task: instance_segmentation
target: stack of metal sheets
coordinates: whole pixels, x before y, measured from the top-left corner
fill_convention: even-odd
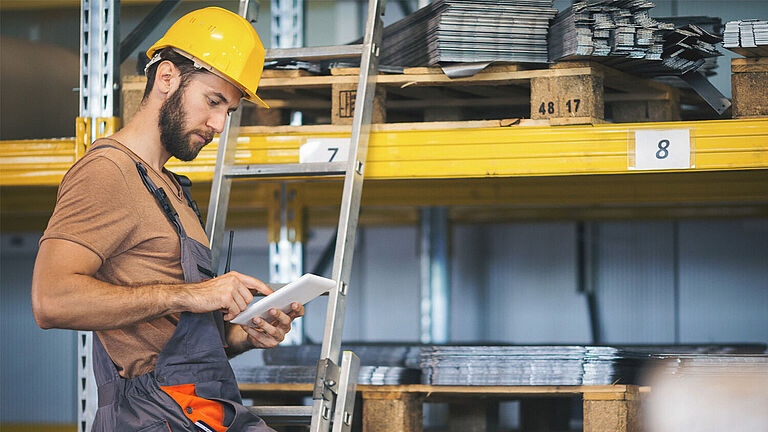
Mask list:
[[[723,40],[719,34],[720,20],[706,17],[690,17],[676,18],[669,23],[664,19],[652,19],[648,11],[655,6],[652,2],[640,0],[598,0],[578,2],[556,16],[551,27],[549,37],[550,61],[585,59],[598,62],[645,77],[676,76],[703,69],[704,74],[709,76],[716,65],[714,58],[721,55],[715,45]]]
[[[552,7],[552,0],[438,0],[384,29],[382,48],[380,59],[382,65],[419,66],[453,62],[468,63],[500,61],[542,63],[547,63],[547,34],[549,22],[558,11]]]
[[[369,385],[395,385],[419,383],[421,374],[418,364],[420,347],[415,345],[397,344],[352,344],[342,346],[342,350],[352,350],[360,359],[361,365],[358,377],[358,384]],[[317,362],[320,357],[321,345],[301,345],[280,347],[264,351],[264,366],[239,366],[234,369],[237,381],[253,383],[314,383]]]
[[[655,62],[635,65],[632,69],[632,73],[637,75],[654,77],[659,76],[682,75],[689,72],[704,70],[705,74],[707,70],[711,71],[714,59],[723,54],[716,48],[716,44],[722,42],[722,37],[712,34],[693,24],[689,24],[664,33],[664,48],[661,63]],[[708,59],[712,59],[708,70],[704,68]]]
[[[257,367],[238,367],[234,370],[236,378],[239,382],[256,383],[289,384],[306,383],[314,383],[317,368],[313,366],[290,366],[269,365]],[[389,366],[360,366],[358,378],[358,384],[365,385],[391,385],[414,384],[419,383],[421,372],[417,369]]]
[[[652,2],[641,0],[593,0],[577,2],[557,15],[551,26],[549,36],[549,57],[552,62],[579,56],[592,56],[599,57],[610,56],[634,59],[661,60],[663,45],[662,30],[670,30],[674,28],[672,24],[659,22],[651,18],[648,11],[655,6]]]
[[[768,57],[768,21],[764,20],[751,19],[749,20],[743,20],[731,21],[726,24],[724,36],[724,47],[730,50],[746,57]]]
[[[717,50],[715,44],[722,42],[723,30],[722,20],[718,17],[696,16],[684,16],[680,17],[661,17],[655,18],[659,21],[674,24],[675,29],[679,29],[689,25],[693,25],[702,31],[707,33],[712,36],[717,38],[714,43],[699,40],[710,45],[717,54],[710,56],[704,56],[704,63],[696,70],[704,76],[711,76],[716,74],[715,70],[718,66],[717,59],[722,53]],[[666,42],[667,37],[665,37],[665,46]],[[707,46],[708,50],[711,47]]]
[[[341,350],[354,352],[360,360],[360,365],[377,366],[397,366],[418,368],[419,356],[421,352],[420,346],[416,344],[390,343],[352,343],[342,345]],[[313,344],[292,346],[281,346],[264,351],[264,362],[268,365],[300,365],[315,366],[321,354],[321,346]]]
[[[422,383],[437,385],[598,385],[617,383],[633,383],[644,360],[648,358],[647,354],[634,353],[613,347],[575,346],[433,346],[424,348],[421,356],[422,376]]]
[[[654,356],[657,362],[661,362],[660,373],[674,375],[680,378],[705,374],[723,376],[740,376],[761,375],[768,378],[768,355],[764,354],[668,354]]]

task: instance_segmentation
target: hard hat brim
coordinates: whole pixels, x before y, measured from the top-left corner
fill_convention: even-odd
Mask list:
[[[263,101],[260,97],[254,94],[252,95],[245,95],[244,99],[268,109],[271,107]]]

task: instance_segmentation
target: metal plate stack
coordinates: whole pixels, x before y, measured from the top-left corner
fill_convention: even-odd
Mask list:
[[[716,50],[715,43],[722,42],[723,30],[724,27],[721,19],[717,17],[697,16],[684,16],[680,17],[657,17],[657,21],[672,23],[677,30],[688,25],[694,25],[699,29],[713,36],[718,37],[718,40],[714,43],[709,42]],[[704,58],[704,63],[696,70],[705,76],[711,76],[716,74],[715,70],[718,66],[717,57],[723,54],[717,51],[717,55]]]
[[[722,55],[715,45],[723,40],[719,34],[720,20],[706,17],[675,18],[673,22],[650,18],[649,11],[655,4],[641,0],[599,0],[578,2],[556,16],[551,27],[549,37],[549,55],[551,61],[574,60],[596,61],[633,74],[647,77],[676,76],[703,69],[706,76],[716,66],[715,57]]]
[[[238,367],[234,370],[237,382],[258,383],[285,384],[310,383],[314,382],[317,369],[315,366],[290,366],[268,365],[256,367]],[[391,385],[414,384],[419,383],[421,374],[420,370],[402,367],[388,366],[360,366],[358,378],[358,384],[365,385]]]
[[[663,37],[664,43],[662,62],[639,64],[632,68],[632,73],[637,75],[654,77],[659,76],[680,75],[694,71],[706,72],[712,70],[703,68],[709,59],[713,59],[723,54],[716,48],[716,44],[722,42],[722,37],[710,33],[693,24],[689,24],[665,33]]]
[[[421,373],[418,364],[420,350],[419,346],[402,344],[351,344],[342,346],[342,350],[352,351],[362,360],[358,378],[358,384],[381,385],[415,384],[419,382]],[[320,357],[321,345],[280,346],[263,352],[265,366],[239,366],[235,368],[235,375],[239,382],[260,383],[314,383],[317,361]]]
[[[552,7],[552,0],[437,0],[414,13],[385,28],[380,59],[382,65],[421,66],[453,62],[468,63],[497,61],[547,63],[547,33],[550,21],[558,11]]]
[[[648,358],[648,354],[636,354],[612,347],[564,346],[433,346],[424,348],[421,355],[422,383],[436,385],[470,385],[474,386],[493,385],[600,385],[616,383],[633,383],[644,360]]]
[[[661,364],[659,371],[664,374],[674,375],[681,379],[687,376],[694,376],[702,374],[724,376],[738,376],[761,375],[768,378],[768,355],[764,354],[668,354],[654,356]]]
[[[764,20],[750,19],[752,20],[743,20],[731,21],[726,24],[723,47],[746,57],[768,57],[768,21]]]
[[[641,0],[600,0],[577,2],[557,15],[550,28],[549,39],[549,57],[552,62],[579,56],[603,57],[608,56],[636,59],[661,60],[663,42],[661,30],[672,30],[673,26],[667,23],[659,22],[651,18],[648,11],[655,6],[652,2]]]

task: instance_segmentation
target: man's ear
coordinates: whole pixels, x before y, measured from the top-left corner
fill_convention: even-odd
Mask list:
[[[180,71],[178,69],[171,61],[165,60],[160,63],[157,68],[154,84],[154,90],[158,91],[164,99],[169,96],[178,89],[181,79]]]

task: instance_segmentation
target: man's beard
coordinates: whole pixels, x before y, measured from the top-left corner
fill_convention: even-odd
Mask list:
[[[178,159],[184,161],[190,161],[196,158],[202,148],[211,141],[214,134],[208,131],[197,130],[185,131],[184,126],[186,122],[186,115],[182,102],[185,86],[182,85],[167,99],[163,103],[160,108],[158,125],[160,129],[160,137],[162,145],[169,154]],[[192,134],[199,134],[205,141],[199,145],[192,143]]]

